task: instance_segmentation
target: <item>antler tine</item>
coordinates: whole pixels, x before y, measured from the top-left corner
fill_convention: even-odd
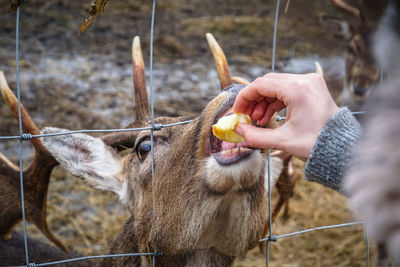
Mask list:
[[[247,80],[239,76],[232,76],[232,82],[238,83],[239,84],[246,85],[250,84],[250,81]]]
[[[363,15],[362,14],[361,9],[355,7],[347,3],[342,0],[331,0],[331,1],[335,6],[360,19],[363,19]]]
[[[314,62],[316,71],[314,71],[322,76],[324,76],[324,72],[322,67],[318,61],[316,61]]]
[[[140,42],[140,38],[136,35],[133,40],[132,47],[132,57],[135,95],[136,107],[136,117],[135,121],[128,125],[127,128],[134,128],[138,127],[143,126],[144,122],[150,119],[150,111],[146,88],[145,77],[145,73],[143,57]],[[134,145],[135,138],[137,134],[136,132],[122,132],[120,133],[114,133],[102,136],[101,138],[104,143],[115,148],[119,150],[128,147],[128,148]]]
[[[217,69],[221,87],[222,90],[232,84],[232,78],[227,61],[226,57],[222,49],[214,37],[211,33],[207,33],[206,35],[207,41],[211,50],[213,54]]]
[[[56,245],[68,253],[67,247],[51,233],[48,227],[46,216],[47,203],[46,201],[49,181],[52,170],[58,163],[43,145],[39,139],[33,138],[31,141],[35,149],[35,155],[30,167],[23,171],[24,183],[24,187],[25,211],[27,220],[32,222],[41,230],[44,235]],[[0,153],[0,238],[8,239],[14,226],[22,219],[21,208],[21,197],[19,191],[19,168]],[[18,100],[12,92],[7,83],[4,73],[0,70],[0,90],[3,97],[13,113],[15,117],[18,117]],[[39,130],[23,106],[21,105],[21,121],[24,131],[34,134],[40,134]]]
[[[134,74],[134,86],[135,90],[136,110],[136,122],[144,122],[150,118],[150,112],[149,105],[146,88],[145,76],[143,56],[142,53],[139,36],[135,36],[133,40],[132,47],[132,58]]]
[[[3,71],[0,71],[0,90],[3,97],[9,107],[16,118],[18,118],[18,102],[17,98],[13,93],[9,87]],[[40,131],[30,116],[25,109],[21,103],[21,119],[23,130],[30,133],[34,135],[40,134]],[[39,139],[33,138],[31,141],[37,152],[38,151],[45,151],[48,153],[46,149],[42,144]]]

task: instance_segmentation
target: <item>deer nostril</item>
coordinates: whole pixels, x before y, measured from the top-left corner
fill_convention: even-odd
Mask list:
[[[364,96],[367,92],[369,88],[362,87],[356,86],[354,86],[353,89],[354,94],[358,96]]]

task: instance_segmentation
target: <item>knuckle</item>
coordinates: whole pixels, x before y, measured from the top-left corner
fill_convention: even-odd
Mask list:
[[[322,82],[324,79],[322,75],[318,73],[311,73],[306,75],[310,76],[309,77],[309,78],[318,82]]]
[[[270,78],[275,74],[272,72],[270,72],[266,74],[262,77],[266,78]]]
[[[257,77],[254,81],[255,85],[256,84],[262,83],[264,79],[262,78],[264,77]]]

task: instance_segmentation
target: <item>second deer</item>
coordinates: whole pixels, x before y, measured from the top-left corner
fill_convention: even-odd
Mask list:
[[[374,32],[372,28],[369,24],[363,11],[361,1],[359,1],[359,6],[355,7],[341,0],[331,0],[332,4],[341,10],[353,16],[357,22],[352,24],[342,20],[324,15],[320,16],[322,23],[327,27],[338,37],[347,41],[348,45],[345,67],[345,74],[342,91],[337,102],[343,106],[347,106],[352,110],[358,110],[364,103],[371,91],[379,81],[380,75],[380,71],[378,66],[374,59],[372,47],[372,41]]]

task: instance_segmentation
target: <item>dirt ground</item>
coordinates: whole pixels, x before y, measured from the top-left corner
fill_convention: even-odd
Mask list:
[[[46,0],[30,0],[22,6],[20,42],[21,63],[21,88],[22,102],[40,128],[50,126],[74,129],[100,129],[124,127],[133,119],[134,108],[130,51],[132,38],[138,34],[141,38],[145,62],[148,67],[151,8],[151,1],[137,0],[132,1],[110,0],[103,15],[98,16],[91,27],[81,36],[77,35],[83,18],[88,16],[89,1]],[[243,0],[189,0],[167,0],[157,2],[154,39],[154,64],[153,83],[156,115],[180,115],[197,114],[219,90],[219,84],[212,57],[205,39],[205,33],[212,32],[224,49],[233,73],[251,80],[271,70],[272,38],[275,1]],[[128,217],[127,211],[120,205],[113,194],[92,189],[57,166],[53,172],[48,195],[48,220],[50,228],[70,249],[86,255],[107,253],[110,244]],[[291,0],[285,13],[286,0],[281,5],[278,28],[276,70],[302,73],[314,71],[313,60],[322,62],[333,97],[337,95],[343,79],[346,42],[337,39],[320,24],[317,16],[322,12],[357,23],[354,19],[334,8],[329,1]],[[270,266],[365,266],[366,258],[365,234],[361,226],[357,226],[315,232],[283,239],[271,244]],[[342,195],[324,187],[303,180],[303,163],[296,161],[296,172],[300,179],[290,204],[290,218],[278,218],[272,229],[277,235],[314,227],[342,223],[355,220]],[[0,15],[0,67],[5,73],[11,88],[16,89],[15,70],[15,12]],[[0,136],[17,135],[17,122],[5,104],[0,104]],[[256,248],[234,261],[236,266],[265,266],[265,255]],[[367,17],[372,25],[376,25],[384,4],[378,1],[365,1]],[[14,141],[0,142],[0,151],[15,162],[17,158],[18,143]],[[24,144],[24,164],[28,165],[32,152],[31,145]],[[27,234],[46,241],[33,225],[29,225]],[[1,12],[8,10],[8,0],[0,0]]]

